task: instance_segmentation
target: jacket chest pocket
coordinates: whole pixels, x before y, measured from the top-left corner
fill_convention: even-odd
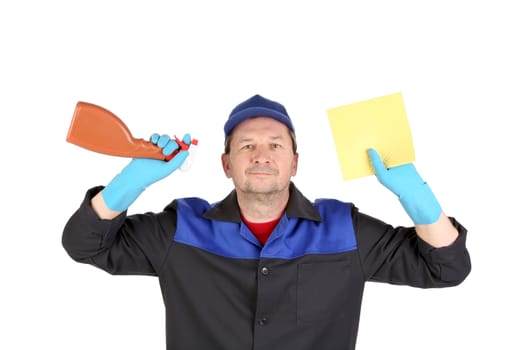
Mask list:
[[[306,263],[298,265],[297,290],[297,323],[309,323],[323,320],[329,318],[333,319],[342,316],[345,311],[348,311],[350,301],[352,296],[351,269],[351,264],[347,261],[337,261],[339,262]]]

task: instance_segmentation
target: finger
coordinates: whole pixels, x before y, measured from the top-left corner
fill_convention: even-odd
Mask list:
[[[168,143],[171,139],[169,135],[163,134],[165,135],[160,136],[160,138],[158,140],[157,145],[162,148],[164,148]]]
[[[150,141],[155,144],[157,144],[158,141],[160,136],[158,133],[155,133],[150,136]]]
[[[165,156],[169,156],[171,154],[176,150],[180,147],[179,146],[175,140],[171,140],[171,138],[168,143],[163,147],[162,151]]]
[[[387,170],[383,163],[379,154],[372,148],[367,150],[368,155],[373,168],[377,176],[385,173]]]
[[[183,138],[182,140],[185,144],[190,145],[191,141],[191,137],[190,134],[186,133]]]

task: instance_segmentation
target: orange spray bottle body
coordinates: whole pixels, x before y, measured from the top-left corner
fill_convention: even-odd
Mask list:
[[[198,143],[198,139],[193,139],[189,146],[175,137],[175,141],[178,143],[179,147],[176,151],[168,156],[163,155],[161,148],[150,142],[143,139],[135,138],[122,120],[114,114],[108,110],[95,104],[84,102],[78,102],[67,134],[66,141],[86,149],[99,153],[115,156],[137,158],[148,158],[169,161],[181,150],[188,150],[191,154],[182,165],[180,170],[188,170],[193,161]]]

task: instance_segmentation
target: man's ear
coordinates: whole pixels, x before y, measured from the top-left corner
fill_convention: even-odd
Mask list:
[[[231,178],[231,172],[230,159],[230,155],[226,153],[223,153],[221,157],[221,159],[223,170],[227,178]]]
[[[299,154],[297,153],[295,153],[293,162],[292,171],[292,176],[295,176],[297,173],[298,166],[298,162]]]

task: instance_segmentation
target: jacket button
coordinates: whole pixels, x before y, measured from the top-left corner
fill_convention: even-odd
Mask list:
[[[267,324],[268,320],[268,319],[264,317],[258,320],[258,324],[261,326],[263,326]]]
[[[266,267],[262,267],[261,270],[260,269],[262,275],[268,275],[269,273],[269,269]]]

